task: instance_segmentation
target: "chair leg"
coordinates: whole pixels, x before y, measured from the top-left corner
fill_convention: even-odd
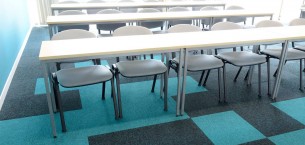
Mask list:
[[[210,70],[208,70],[204,81],[203,86],[206,86],[206,83],[208,79],[210,72]]]
[[[154,75],[152,87],[151,92],[153,93],[155,89],[156,79],[157,79],[157,75]]]
[[[219,54],[218,53],[217,49],[214,49],[215,55]]]
[[[151,59],[154,59],[154,55],[152,54],[150,54]]]
[[[205,71],[203,70],[199,81],[198,84],[198,86],[202,86],[201,85]]]
[[[119,118],[123,118],[122,108],[121,97],[120,85],[119,74],[118,72],[115,72],[116,85],[117,89],[118,102]]]
[[[54,83],[55,85],[53,86],[57,89],[55,89],[56,92],[54,94],[56,99],[54,100],[57,100],[58,108],[58,109],[60,113],[60,117],[62,128],[62,132],[66,132],[67,131],[66,126],[65,120],[64,117],[63,109],[62,105],[62,101],[59,88],[58,82],[56,79]]]
[[[240,50],[243,51],[244,51],[243,46],[240,46]]]
[[[102,100],[105,100],[105,94],[106,86],[106,82],[103,82],[102,85]]]
[[[143,58],[144,56],[144,60],[146,60],[146,55],[144,53]]]
[[[245,81],[248,80],[249,75],[250,71],[250,67],[247,72],[245,77],[244,78]]]
[[[112,94],[111,92],[112,96],[114,105],[115,117],[116,120],[120,118],[119,117],[118,109],[116,96],[114,82],[114,78],[112,78],[111,81],[111,88]]]
[[[224,103],[227,103],[226,98],[226,68],[224,63],[223,70],[223,83],[224,97]]]
[[[270,59],[271,58],[267,57],[267,79],[268,89],[268,93],[267,93],[269,97],[271,95],[270,88]]]
[[[259,94],[258,95],[261,99],[261,64],[259,64],[258,67],[258,88]]]
[[[164,111],[168,111],[168,73],[167,70],[164,74]]]
[[[220,74],[221,76],[220,68],[218,68],[218,101],[220,104],[221,100],[221,89],[220,91],[221,88],[220,83],[221,85],[221,81]]]
[[[304,91],[303,82],[302,71],[303,67],[302,69],[303,63],[302,65],[303,60],[301,58],[300,60],[300,89],[303,93]]]
[[[242,69],[242,67],[240,67],[234,79],[234,82],[236,82],[239,75]]]
[[[56,69],[57,71],[61,69],[60,63],[56,63]]]

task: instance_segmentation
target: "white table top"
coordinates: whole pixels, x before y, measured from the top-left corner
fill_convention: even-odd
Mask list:
[[[251,16],[255,17],[262,16],[272,16],[274,12],[268,11],[243,10],[219,10],[215,11],[207,11],[203,12],[201,11],[179,12],[174,12],[152,13],[133,13],[111,14],[103,14],[81,15],[77,15],[55,16],[48,16],[47,20],[47,24],[49,25],[72,24],[91,24],[102,23],[125,22],[133,21],[158,20],[162,20],[185,19],[193,19],[217,17],[221,17],[244,16]]]
[[[197,1],[177,2],[172,2],[168,1],[166,2],[123,2],[95,3],[85,3],[57,4],[52,4],[51,7],[52,10],[69,9],[79,9],[98,8],[107,8],[122,7],[120,8],[127,7],[139,8],[152,7],[165,7],[184,6],[225,6],[226,3],[222,1]]]
[[[42,42],[39,60],[49,62],[61,60],[77,59],[107,56],[118,56],[126,54],[142,54],[148,52],[162,52],[166,51],[169,52],[185,48],[189,49],[198,48],[206,49],[213,48],[229,47],[233,46],[246,45],[262,44],[284,42],[285,40],[296,39],[305,39],[305,31],[305,26],[291,26],[291,28],[282,28],[284,32],[279,32],[280,28],[275,29],[271,28],[264,28],[248,29],[234,30],[214,31],[198,32],[180,33],[162,34],[135,36],[108,37],[102,38],[80,39],[68,40],[46,41]],[[303,31],[298,33],[289,32],[290,31]],[[288,33],[285,33],[286,30]]]

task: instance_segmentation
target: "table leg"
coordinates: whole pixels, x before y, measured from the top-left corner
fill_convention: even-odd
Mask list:
[[[47,100],[48,104],[49,114],[50,114],[50,118],[52,129],[53,137],[56,137],[57,135],[56,131],[56,127],[54,115],[53,110],[52,101],[50,88],[49,81],[48,81],[50,76],[49,75],[49,66],[46,62],[45,65],[45,75],[44,79],[46,91]]]
[[[283,48],[281,52],[281,55],[279,61],[278,72],[277,74],[275,83],[272,95],[272,99],[275,100],[277,96],[280,85],[281,77],[282,70],[285,63],[286,58],[287,54],[288,45],[288,41],[286,40]]]
[[[50,40],[53,36],[54,32],[54,26],[53,25],[49,25],[49,32]]]
[[[182,63],[184,62],[183,59],[183,49],[180,49],[179,64],[178,72],[178,76],[177,80],[178,80],[177,92],[177,96],[176,109],[176,116],[182,115],[181,114],[180,110],[181,104],[181,97],[180,99],[181,95],[181,79]]]
[[[184,48],[184,62],[183,77],[182,85],[181,100],[181,115],[185,114],[184,113],[185,100],[185,96],[186,82],[187,70],[187,65],[188,61],[187,63],[188,57],[187,59],[188,55],[188,51]]]

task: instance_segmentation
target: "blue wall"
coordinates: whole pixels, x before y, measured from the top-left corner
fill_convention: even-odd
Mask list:
[[[28,14],[27,4],[27,0],[0,0],[0,11],[1,9],[0,16],[0,71],[0,93],[2,92],[3,88],[11,70],[17,55],[21,47],[25,37],[30,27],[30,22]]]

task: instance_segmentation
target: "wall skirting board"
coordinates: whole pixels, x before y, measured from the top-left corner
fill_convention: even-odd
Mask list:
[[[30,26],[30,27],[25,37],[20,49],[16,58],[13,65],[9,75],[7,79],[3,89],[0,96],[0,112],[2,107],[2,106],[4,102],[5,98],[10,86],[12,80],[15,73],[17,67],[19,63],[21,57],[26,45],[32,30],[33,26]]]

